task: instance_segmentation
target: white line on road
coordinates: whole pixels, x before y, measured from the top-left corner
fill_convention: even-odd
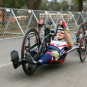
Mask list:
[[[2,68],[11,64],[13,63],[8,63],[6,64],[0,65],[0,68]]]

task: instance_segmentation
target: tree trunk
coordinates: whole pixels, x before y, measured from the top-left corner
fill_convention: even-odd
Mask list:
[[[34,9],[34,8],[33,4],[34,0],[26,0],[26,3],[27,9]]]
[[[40,10],[41,6],[42,0],[35,0],[34,5],[34,10]]]
[[[0,7],[3,7],[3,0],[0,0]]]
[[[39,10],[41,6],[42,0],[26,0],[26,5],[28,9],[37,10]]]
[[[79,3],[78,10],[79,11],[81,12],[83,9],[83,0],[78,0],[78,5]]]
[[[36,10],[40,10],[41,5],[42,1],[43,0],[26,0],[26,3],[27,9]],[[33,17],[31,22],[32,22],[30,26],[32,27],[36,27],[37,26],[37,22],[35,18],[36,17]],[[39,20],[39,11],[35,11],[35,14],[38,20]],[[30,14],[29,13],[29,15],[30,15]]]

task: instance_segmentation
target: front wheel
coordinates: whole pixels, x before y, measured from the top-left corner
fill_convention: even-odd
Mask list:
[[[28,30],[24,37],[22,44],[21,53],[21,58],[23,59],[27,59],[25,57],[25,53],[29,52],[28,53],[32,56],[33,59],[35,55],[36,56],[39,49],[40,42],[38,33],[36,29],[32,28]],[[23,63],[22,66],[25,73],[25,74],[30,75],[32,75],[34,71],[31,70],[33,69],[29,69],[29,65],[31,64],[28,63]],[[36,51],[36,52],[35,53],[35,51]],[[33,52],[33,53],[32,54],[32,52]]]

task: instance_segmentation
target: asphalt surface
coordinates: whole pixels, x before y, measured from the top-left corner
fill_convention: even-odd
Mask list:
[[[79,55],[76,50],[68,54],[65,62],[61,64],[50,64],[44,65],[40,67],[39,66],[35,73],[31,76],[27,76],[23,71],[21,66],[17,69],[16,70],[14,69],[13,68],[10,57],[10,54],[13,49],[17,50],[19,52],[19,56],[20,56],[21,48],[21,46],[23,38],[18,38],[20,39],[16,39],[4,40],[0,41],[0,87],[50,87],[48,86],[53,87],[87,87],[87,58],[84,63],[81,63],[79,57]],[[72,35],[73,37],[73,34]]]

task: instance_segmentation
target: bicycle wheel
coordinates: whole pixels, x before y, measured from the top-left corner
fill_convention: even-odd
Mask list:
[[[87,31],[87,21],[86,23],[85,21],[84,26],[85,31]]]
[[[86,46],[87,48],[86,43],[86,38],[87,37],[83,36],[80,41],[80,46],[79,51],[80,49],[79,54],[81,62],[85,62],[84,61],[86,57]]]
[[[86,40],[87,40],[87,22],[84,23],[84,29],[85,29],[85,32],[86,33],[85,36],[86,36]],[[86,53],[87,53],[87,47],[86,47]],[[86,46],[87,46],[87,45]]]
[[[37,50],[38,52],[39,48],[40,42],[38,33],[36,29],[32,28],[30,29],[29,29],[25,35],[25,36],[22,43],[21,54],[21,58],[24,59],[25,59],[25,53],[28,52],[31,54],[34,50]],[[29,63],[23,63],[22,66],[25,73],[25,74],[30,75],[32,75],[34,71],[31,70],[27,67],[29,67]],[[30,55],[34,58],[35,55],[36,57],[37,53],[36,53],[33,57],[32,55]]]
[[[76,36],[77,38],[77,40],[76,40],[78,44],[80,37],[81,39],[82,35],[85,35],[85,30],[82,23],[79,28]]]
[[[85,35],[85,30],[83,26],[83,24],[81,24],[78,30],[76,37],[77,39],[76,38],[76,43],[80,43],[80,41],[83,35]],[[80,50],[78,48],[77,50],[78,54]]]

